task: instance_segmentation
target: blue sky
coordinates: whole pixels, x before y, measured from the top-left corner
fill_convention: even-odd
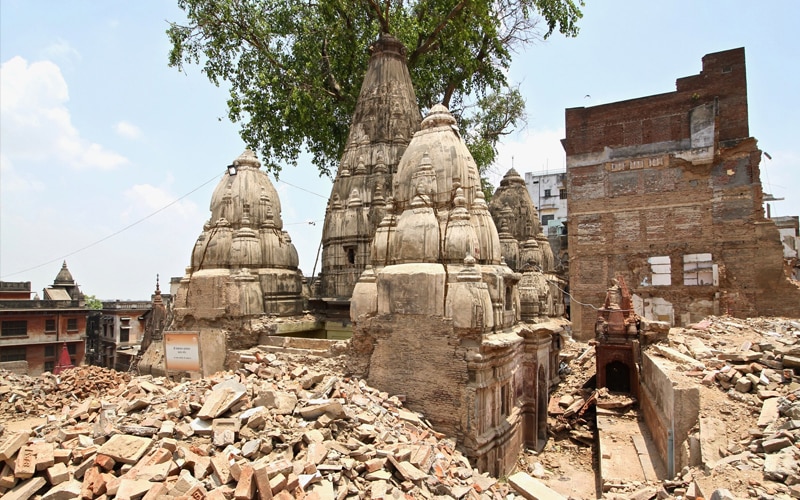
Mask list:
[[[166,291],[169,277],[182,275],[208,212],[211,193],[226,167],[244,148],[236,125],[226,120],[226,92],[210,83],[196,66],[183,73],[167,66],[167,21],[183,19],[174,0],[151,0],[146,2],[1,0],[0,15],[0,280],[31,281],[36,292],[52,283],[64,258],[83,291],[103,299],[147,299],[154,288],[157,273]],[[772,215],[800,215],[800,144],[797,138],[800,113],[800,42],[795,21],[800,17],[800,2],[787,0],[756,4],[739,0],[679,0],[662,2],[588,0],[577,39],[554,36],[518,54],[508,76],[520,85],[528,107],[528,127],[506,138],[495,170],[495,181],[512,165],[520,172],[564,169],[565,159],[559,141],[564,135],[564,108],[590,106],[672,91],[677,78],[699,73],[703,54],[744,46],[746,50],[751,134],[772,158],[761,161],[764,190],[787,200],[772,204]],[[283,218],[300,254],[301,268],[309,276],[314,266],[330,182],[308,164],[285,169],[276,185],[283,205]]]

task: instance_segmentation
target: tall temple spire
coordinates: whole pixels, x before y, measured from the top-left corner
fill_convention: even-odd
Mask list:
[[[421,117],[406,63],[405,50],[400,41],[390,35],[384,34],[371,46],[372,53],[354,112],[348,137],[331,193],[329,205],[326,212],[322,238],[322,261],[319,291],[322,298],[350,299],[355,284],[369,262],[369,248],[378,226],[385,215],[385,199],[392,195],[393,177],[400,159],[413,135],[419,127]]]

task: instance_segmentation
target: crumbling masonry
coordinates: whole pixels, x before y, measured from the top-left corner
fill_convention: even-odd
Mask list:
[[[749,131],[744,48],[704,55],[701,74],[678,79],[675,92],[587,108],[566,109],[566,149],[569,216],[570,282],[573,328],[577,338],[588,339],[594,335],[595,309],[577,303],[601,305],[606,284],[620,274],[629,285],[635,310],[643,318],[668,321],[675,325],[685,325],[711,314],[730,314],[737,317],[795,315],[800,308],[800,289],[784,275],[782,249],[775,223],[764,217],[759,167],[761,152]]]

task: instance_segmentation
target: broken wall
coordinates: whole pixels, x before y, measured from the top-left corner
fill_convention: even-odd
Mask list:
[[[698,424],[700,403],[700,391],[691,380],[685,381],[677,374],[675,364],[663,358],[657,357],[645,351],[642,355],[640,395],[640,403],[644,418],[660,456],[667,468],[668,477],[672,477],[689,464],[689,432]]]
[[[763,215],[759,164],[761,153],[754,138],[749,137],[744,49],[736,49],[704,56],[702,73],[677,80],[677,91],[599,106],[566,110],[567,187],[569,212],[570,290],[577,303],[602,304],[606,283],[621,274],[642,308],[636,312],[649,319],[670,320],[683,326],[709,315],[725,313],[740,317],[759,315],[786,315],[800,309],[800,289],[783,277],[782,248],[776,226]],[[571,317],[576,338],[592,338],[596,310],[574,303]]]

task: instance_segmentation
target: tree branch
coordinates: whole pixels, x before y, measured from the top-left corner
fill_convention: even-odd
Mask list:
[[[390,29],[387,16],[385,17],[381,9],[381,8],[375,0],[367,0],[367,3],[377,16],[379,23],[380,23],[382,32],[388,34],[390,33]]]
[[[464,8],[468,2],[468,0],[461,0],[448,14],[436,28],[419,44],[408,59],[409,62],[409,66],[413,66],[417,59],[421,56],[437,48],[438,44],[436,38],[441,32]]]

